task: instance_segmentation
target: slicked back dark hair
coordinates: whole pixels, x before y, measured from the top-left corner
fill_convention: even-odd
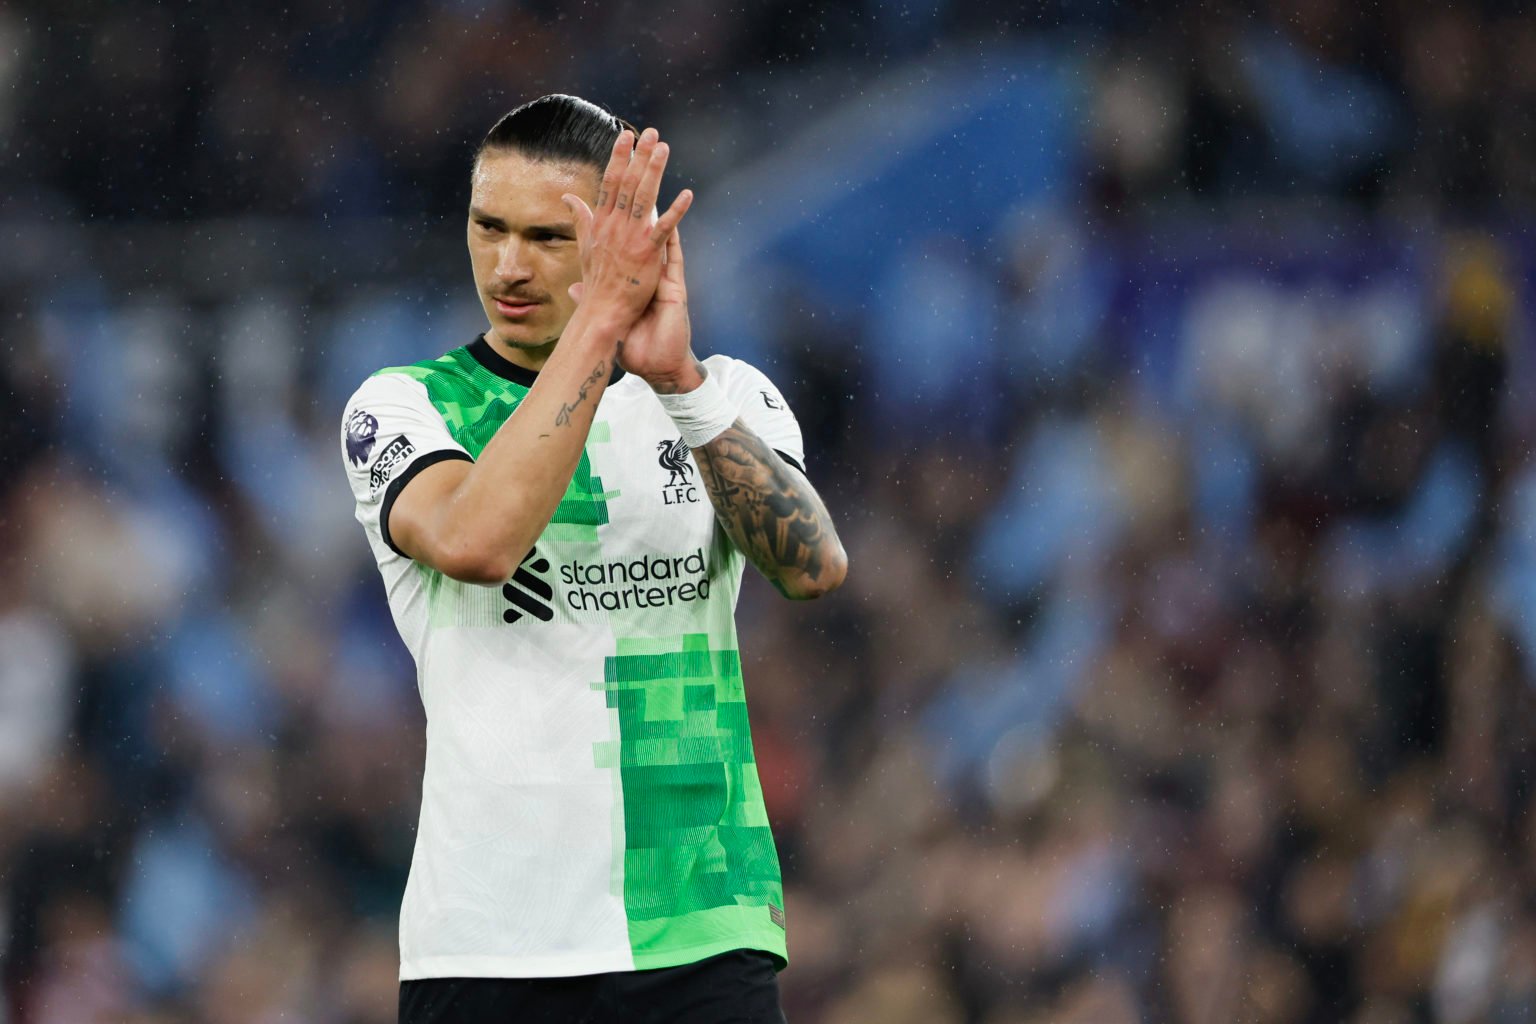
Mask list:
[[[531,101],[507,113],[489,131],[476,150],[472,167],[488,151],[513,151],[534,160],[591,165],[600,171],[607,166],[616,136],[625,128],[635,131],[632,126],[595,104],[571,95],[551,94]]]

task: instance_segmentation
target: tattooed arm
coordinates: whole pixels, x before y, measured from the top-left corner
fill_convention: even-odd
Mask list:
[[[847,558],[824,504],[804,474],[783,459],[740,419],[716,438],[693,452],[719,522],[740,550],[783,595],[797,600],[820,597],[841,585],[846,574]]]
[[[824,505],[804,474],[781,458],[744,420],[738,418],[731,427],[693,452],[718,520],[734,543],[779,591],[792,599],[815,599],[842,584],[848,561]],[[653,300],[616,349],[620,365],[645,379],[658,395],[676,395],[700,388],[708,371],[692,354],[683,248],[679,232],[673,231],[666,238],[666,258]]]

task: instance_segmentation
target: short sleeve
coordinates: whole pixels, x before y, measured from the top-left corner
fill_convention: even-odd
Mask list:
[[[805,464],[804,446],[799,424],[783,395],[763,372],[745,362],[724,356],[712,356],[704,362],[712,374],[718,373],[723,387],[738,410],[741,419],[771,447],[787,460],[803,471]]]
[[[370,533],[375,533],[393,552],[407,558],[390,538],[388,522],[390,509],[404,486],[422,470],[441,461],[456,459],[473,461],[467,451],[454,440],[420,382],[405,374],[382,373],[368,378],[347,403],[341,426],[341,446],[344,465],[356,504],[356,517]]]

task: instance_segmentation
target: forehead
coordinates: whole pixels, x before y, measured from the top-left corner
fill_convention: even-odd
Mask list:
[[[510,220],[526,217],[546,219],[553,213],[559,219],[569,218],[569,212],[559,197],[566,193],[573,193],[591,202],[601,178],[597,168],[575,163],[534,160],[514,151],[490,151],[483,154],[474,168],[471,186],[471,205],[481,210]]]

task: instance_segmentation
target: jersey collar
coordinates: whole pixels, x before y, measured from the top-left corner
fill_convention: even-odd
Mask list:
[[[467,351],[481,366],[502,378],[525,387],[531,387],[537,379],[537,371],[528,369],[513,363],[495,351],[482,334],[467,346]]]
[[[538,373],[511,362],[501,355],[489,344],[484,335],[480,335],[467,346],[467,351],[482,367],[508,381],[530,388],[537,381]],[[615,383],[625,375],[625,370],[615,365],[609,384]]]

